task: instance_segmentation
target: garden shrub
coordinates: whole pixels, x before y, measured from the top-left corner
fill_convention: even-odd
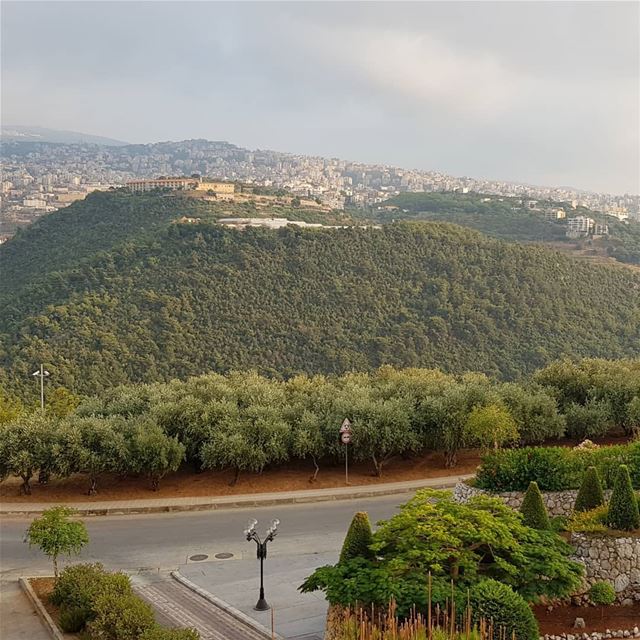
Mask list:
[[[575,512],[569,517],[566,528],[567,531],[579,533],[605,533],[608,529],[607,525],[608,505],[602,505],[590,511]]]
[[[481,618],[493,623],[493,632],[495,640],[514,637],[518,640],[538,640],[539,636],[538,624],[531,609],[525,600],[510,587],[496,580],[488,579],[478,583],[470,589],[469,598],[473,619],[477,623]]]
[[[59,622],[60,627],[64,633],[76,633],[82,630],[90,616],[90,611],[84,608],[63,606],[60,610]]]
[[[373,541],[373,536],[371,526],[367,512],[357,512],[354,516],[344,540],[340,556],[340,561],[344,561],[358,557],[370,558],[374,555],[369,548]]]
[[[476,475],[476,487],[494,492],[511,491],[525,491],[531,481],[537,482],[541,491],[555,491],[576,489],[580,487],[587,469],[593,465],[598,471],[603,487],[609,488],[613,487],[620,464],[628,464],[633,486],[640,487],[640,440],[625,445],[605,446],[593,448],[573,449],[562,447],[528,447],[493,451],[484,456]]]
[[[110,592],[98,596],[94,604],[95,618],[86,626],[92,640],[138,640],[142,634],[155,626],[153,610],[150,605],[131,593],[125,594]]]
[[[79,564],[66,567],[61,573],[56,582],[50,598],[51,602],[60,607],[76,608],[85,611],[87,615],[87,620],[92,617],[95,599],[106,592],[126,595],[132,593],[129,577],[121,573],[109,573],[105,571],[101,563],[95,564]]]
[[[638,502],[632,487],[629,471],[627,465],[620,465],[610,501],[607,522],[608,526],[613,529],[628,531],[634,530],[640,528],[640,512],[638,508]]]
[[[616,593],[614,587],[609,582],[601,581],[593,584],[590,588],[588,594],[591,601],[594,605],[603,606],[607,606],[613,604],[616,598]]]
[[[547,530],[551,529],[551,525],[545,504],[539,488],[536,482],[531,482],[524,497],[520,510],[523,516],[523,521],[525,525],[535,529],[543,530]]]
[[[576,498],[574,509],[577,512],[590,511],[604,504],[605,502],[601,481],[596,467],[590,466],[586,472]]]

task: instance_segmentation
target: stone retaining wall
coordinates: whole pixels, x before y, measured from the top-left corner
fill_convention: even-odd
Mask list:
[[[458,482],[453,490],[454,498],[460,502],[465,502],[472,497],[479,495],[487,495],[500,498],[509,506],[515,509],[519,509],[522,503],[524,496],[524,492],[512,492],[492,493],[485,490],[473,487],[463,482]],[[543,498],[550,516],[568,516],[572,513],[578,491],[576,490],[565,490],[567,491],[547,492],[542,492]],[[608,500],[611,491],[605,491],[605,496]]]

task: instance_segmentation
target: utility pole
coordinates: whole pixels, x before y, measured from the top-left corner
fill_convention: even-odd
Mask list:
[[[44,365],[42,363],[39,370],[34,372],[32,375],[40,378],[40,398],[41,410],[44,411],[44,382],[45,378],[50,376],[50,373],[44,369]]]

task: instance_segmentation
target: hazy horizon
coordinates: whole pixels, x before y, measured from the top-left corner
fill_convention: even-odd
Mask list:
[[[622,194],[640,192],[640,65],[637,3],[306,3],[153,3],[2,2],[2,117],[3,123],[76,131],[136,143],[199,138],[228,141],[240,146],[445,172],[454,175]]]

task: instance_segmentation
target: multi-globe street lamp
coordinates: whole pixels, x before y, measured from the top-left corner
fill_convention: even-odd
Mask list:
[[[248,523],[248,527],[243,531],[247,541],[255,540],[257,547],[257,557],[260,561],[260,589],[259,598],[254,608],[256,611],[265,611],[270,609],[270,605],[266,601],[264,593],[264,574],[263,567],[264,561],[267,556],[267,544],[274,539],[277,534],[277,528],[280,523],[279,519],[273,519],[270,526],[265,535],[264,541],[262,540],[255,530],[257,523],[256,519],[250,519]]]

